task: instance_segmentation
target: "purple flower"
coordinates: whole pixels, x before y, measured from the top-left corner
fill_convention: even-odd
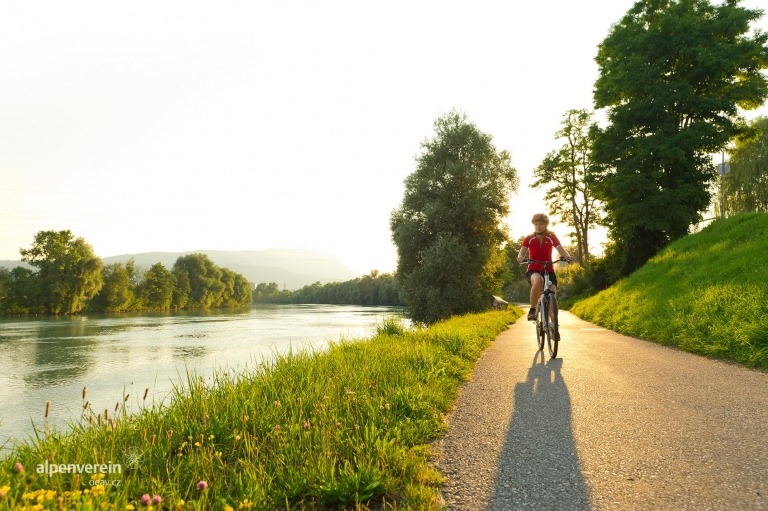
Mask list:
[[[18,474],[24,473],[25,470],[23,464],[22,466],[21,462],[16,462],[13,467],[13,471],[16,473],[20,473]]]
[[[148,493],[147,495],[146,493],[142,495],[141,500],[142,505],[147,506],[149,506],[151,503],[151,498]]]
[[[202,480],[198,482],[196,486],[198,490],[205,490],[208,488],[208,484],[206,481]]]
[[[152,499],[152,504],[157,505],[161,503],[162,501],[162,500],[161,496],[157,495],[154,495]]]

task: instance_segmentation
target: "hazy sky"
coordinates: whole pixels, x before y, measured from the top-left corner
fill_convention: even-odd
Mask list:
[[[294,247],[319,249],[336,256],[360,274],[376,269],[390,271],[396,268],[396,252],[390,237],[389,216],[402,200],[404,178],[413,171],[422,140],[432,137],[434,119],[454,108],[465,112],[480,130],[493,135],[496,148],[509,150],[523,182],[512,202],[511,232],[516,237],[529,231],[531,213],[545,209],[540,193],[528,188],[533,170],[548,152],[563,144],[553,139],[566,109],[592,107],[592,87],[597,76],[596,47],[632,4],[632,0],[440,1],[195,1],[121,2],[52,0],[0,3],[0,259],[19,259],[19,248],[29,248],[37,231],[68,229],[91,244],[100,257],[149,251],[236,250]],[[756,8],[761,2],[752,0],[742,4]],[[768,30],[765,17],[759,27]]]

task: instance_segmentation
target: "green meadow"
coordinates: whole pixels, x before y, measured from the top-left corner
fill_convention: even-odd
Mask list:
[[[114,409],[96,413],[87,406],[87,389],[83,391],[84,417],[67,432],[41,432],[36,440],[15,445],[8,457],[0,463],[0,510],[24,509],[129,510],[419,509],[440,509],[436,491],[442,478],[431,465],[429,444],[446,431],[445,415],[454,401],[459,384],[469,376],[478,356],[521,312],[516,309],[453,318],[426,328],[404,329],[398,319],[386,320],[372,339],[336,342],[327,351],[290,353],[237,375],[224,371],[207,383],[190,374],[165,407],[138,399],[138,410],[128,410],[118,401]]]
[[[701,231],[676,241],[627,278],[608,289],[574,304],[570,310],[580,317],[615,331],[677,347],[687,351],[737,362],[750,367],[768,369],[768,217],[766,213],[750,213],[716,221]]]

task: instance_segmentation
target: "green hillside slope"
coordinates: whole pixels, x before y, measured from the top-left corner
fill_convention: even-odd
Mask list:
[[[718,220],[700,232],[678,240],[629,277],[597,295],[577,302],[570,311],[582,318],[619,332],[679,347],[684,350],[735,361],[751,367],[768,368],[768,213],[741,214],[730,219]]]

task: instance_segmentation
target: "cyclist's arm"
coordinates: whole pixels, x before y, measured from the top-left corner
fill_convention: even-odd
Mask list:
[[[524,259],[528,258],[529,250],[527,247],[521,246],[520,250],[518,254],[517,259],[518,263],[521,264],[523,263]]]
[[[573,259],[568,253],[562,245],[557,245],[556,249],[562,258],[568,260],[568,261],[572,261]]]

